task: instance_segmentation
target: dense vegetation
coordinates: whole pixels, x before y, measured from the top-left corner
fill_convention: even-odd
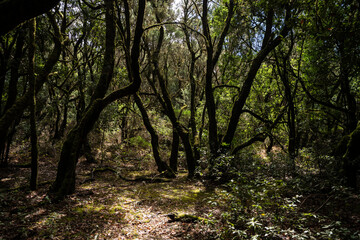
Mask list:
[[[31,1],[33,6],[21,5],[23,0],[0,1],[0,20],[9,22],[0,27],[0,203],[3,207],[1,227],[15,223],[21,226],[15,234],[10,227],[0,233],[7,238],[115,238],[114,229],[105,232],[105,221],[113,222],[112,227],[125,221],[126,200],[135,199],[166,213],[180,209],[185,215],[170,215],[171,221],[198,226],[189,233],[169,235],[163,239],[203,238],[208,239],[358,239],[360,235],[359,181],[360,151],[360,2],[355,0],[306,0],[274,1],[226,0],[222,1],[96,0]],[[66,208],[59,216],[38,223],[38,229],[29,226],[38,212],[57,211]],[[75,237],[71,223],[76,218],[84,219],[94,231],[84,229]],[[163,199],[175,199],[176,209]],[[140,235],[144,240],[161,236],[157,235]],[[202,209],[190,212],[187,205]],[[105,220],[100,222],[90,220],[92,216]],[[128,192],[129,188],[140,193],[133,195]],[[123,234],[127,239],[140,236]],[[88,204],[87,198],[100,200]],[[33,199],[23,207],[24,199]],[[143,211],[148,209],[134,205]],[[161,202],[168,207],[159,207]]]

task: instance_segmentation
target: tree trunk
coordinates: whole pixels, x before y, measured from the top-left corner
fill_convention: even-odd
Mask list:
[[[184,129],[186,128],[180,124],[177,118],[171,102],[169,94],[166,88],[165,81],[160,72],[158,68],[157,63],[154,63],[155,71],[155,73],[158,78],[163,97],[164,102],[165,104],[164,109],[171,122],[173,126],[173,128],[175,128],[181,139],[184,147],[186,157],[188,172],[188,177],[191,178],[194,176],[195,172],[196,161],[190,141],[189,134],[188,130]]]
[[[349,75],[349,69],[348,65],[350,65],[348,62],[345,46],[345,42],[341,41],[339,45],[340,59],[340,76],[339,76],[341,84],[341,89],[343,92],[345,96],[346,110],[346,120],[345,127],[346,125],[345,134],[349,134],[353,131],[354,131],[357,126],[356,107],[356,100],[354,96],[351,92],[351,89]]]
[[[290,16],[290,11],[287,9],[285,20],[284,19],[285,24],[279,35],[274,39],[272,41],[270,37],[272,34],[273,17],[274,13],[273,10],[269,10],[266,22],[266,30],[262,45],[262,48],[256,56],[251,65],[250,68],[237,99],[234,103],[232,108],[231,115],[230,119],[228,123],[227,130],[222,140],[225,146],[230,146],[233,140],[242,111],[248,97],[250,93],[253,82],[261,65],[270,52],[278,46],[282,42],[283,38],[287,36],[289,29],[287,25],[288,19]]]
[[[154,68],[153,71],[154,75],[158,79],[161,90],[162,96],[162,100],[159,96],[159,99],[163,107],[166,114],[169,118],[173,126],[176,130],[181,140],[184,147],[187,164],[188,172],[188,177],[191,178],[194,176],[195,172],[196,161],[190,141],[189,134],[188,130],[179,122],[174,110],[171,99],[166,86],[165,78],[160,71],[158,63],[159,55],[162,45],[164,37],[164,28],[160,26],[160,31],[158,40],[156,48],[152,57],[152,63]],[[157,22],[160,23],[161,21],[158,13],[156,13]],[[156,91],[154,84],[152,84],[154,91]]]
[[[153,153],[154,158],[158,168],[158,170],[160,173],[164,172],[168,175],[175,178],[175,174],[173,172],[165,162],[161,159],[159,151],[159,147],[158,136],[155,130],[151,124],[149,117],[143,104],[141,99],[138,94],[134,94],[135,103],[136,103],[141,113],[144,124],[151,136],[151,142]]]
[[[295,174],[296,170],[295,160],[296,156],[297,149],[296,138],[296,130],[295,113],[295,109],[293,95],[289,81],[288,66],[288,58],[292,50],[293,46],[293,40],[292,44],[289,48],[288,52],[284,56],[283,54],[279,60],[276,53],[275,56],[278,73],[282,82],[284,86],[285,97],[287,104],[287,116],[288,138],[288,164],[291,174]]]
[[[8,97],[7,101],[5,105],[5,111],[11,107],[14,103],[16,99],[17,95],[17,87],[19,76],[19,69],[22,57],[23,57],[23,49],[25,37],[25,29],[19,29],[19,35],[16,41],[16,48],[14,58],[12,61],[11,66],[11,75],[9,84],[10,88],[8,88]]]
[[[198,143],[196,140],[197,134],[196,119],[196,81],[194,75],[195,68],[195,64],[199,56],[197,57],[195,52],[192,47],[189,33],[186,27],[183,30],[185,34],[186,38],[186,43],[191,56],[191,60],[189,72],[190,86],[190,116],[189,125],[191,129],[190,141],[194,151],[194,156],[196,160],[200,160],[200,154],[198,148]],[[184,13],[185,17],[184,18],[185,23],[187,22],[188,16],[188,8],[185,8]],[[175,137],[174,133],[173,131],[173,137]],[[178,136],[176,132],[177,138]]]
[[[7,94],[8,96],[3,112],[0,111],[0,116],[6,112],[14,103],[16,99],[18,93],[18,89],[19,69],[22,57],[23,57],[23,48],[25,41],[25,29],[23,28],[18,30],[19,34],[16,40],[16,47],[14,57],[12,60],[10,68],[10,77],[9,86]],[[3,135],[6,140],[0,141],[0,166],[7,166],[8,162],[8,154],[10,146],[12,142],[12,137],[15,130],[15,126],[17,126],[19,121],[15,121],[13,125],[9,127],[10,131],[3,132]],[[2,61],[1,64],[4,64],[3,66],[6,67],[6,65]],[[2,92],[0,89],[0,95]]]
[[[64,143],[63,144],[57,170],[57,174],[56,179],[51,188],[50,191],[55,194],[55,198],[61,198],[66,195],[71,194],[75,191],[76,167],[77,161],[80,155],[81,147],[87,135],[91,130],[93,126],[98,118],[103,108],[101,100],[97,100],[93,102],[91,107],[87,110],[82,119],[68,134]]]
[[[137,18],[134,37],[134,42],[131,51],[131,69],[127,69],[131,82],[131,84],[121,89],[115,91],[103,98],[112,79],[114,66],[115,56],[115,0],[105,0],[106,14],[105,13],[106,31],[106,37],[105,52],[102,70],[97,86],[92,97],[91,103],[83,115],[80,122],[69,132],[63,145],[57,172],[57,177],[50,190],[54,195],[55,198],[61,198],[75,191],[76,170],[76,166],[80,153],[80,149],[89,132],[91,131],[101,112],[107,105],[125,96],[133,94],[139,89],[141,82],[138,59],[140,54],[140,43],[143,32],[143,20],[145,8],[145,0],[139,1]]]
[[[173,128],[173,135],[172,140],[171,153],[169,161],[170,165],[170,168],[175,172],[179,171],[178,170],[178,159],[179,145],[180,141],[179,136],[175,128]]]
[[[59,133],[59,138],[62,138],[64,135],[65,130],[67,125],[68,113],[69,96],[67,94],[66,99],[64,105],[63,115],[63,119],[60,125],[58,135]]]
[[[33,92],[28,89],[24,95],[16,100],[6,111],[0,118],[0,136],[6,136],[9,128],[23,115],[24,110],[28,107],[31,102],[31,98],[33,97]],[[40,91],[48,76],[52,70],[55,64],[57,63],[61,53],[62,45],[62,35],[57,25],[53,16],[52,15],[48,15],[54,29],[55,37],[54,36],[55,44],[52,52],[49,56],[43,68],[36,79],[35,90],[36,94]],[[1,137],[0,140],[0,150],[5,144],[5,138]]]
[[[32,190],[37,190],[38,162],[38,143],[36,125],[36,118],[35,114],[36,110],[36,98],[35,81],[36,83],[34,67],[35,63],[35,42],[36,22],[35,18],[30,21],[29,34],[29,40],[28,57],[29,63],[28,67],[29,71],[28,73],[29,85],[29,90],[32,94],[30,106],[30,120],[31,142],[31,166],[30,189]]]
[[[209,141],[210,151],[215,158],[218,154],[219,145],[218,136],[217,124],[216,117],[216,107],[213,92],[212,79],[212,75],[219,58],[222,51],[224,41],[229,29],[231,21],[233,15],[234,5],[234,1],[230,0],[228,7],[228,13],[224,27],[217,43],[217,47],[215,49],[214,45],[215,41],[213,41],[211,36],[210,29],[208,21],[208,0],[203,0],[203,14],[201,19],[203,28],[204,35],[206,39],[206,43],[207,59],[206,63],[205,86],[205,93],[206,103],[209,125],[208,124],[209,137]]]

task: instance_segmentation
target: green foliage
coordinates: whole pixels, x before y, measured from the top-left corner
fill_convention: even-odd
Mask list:
[[[129,139],[128,140],[130,145],[134,146],[143,147],[141,148],[150,147],[151,145],[151,143],[150,143],[143,138],[144,137],[138,136],[134,136],[136,137],[133,137]]]
[[[220,35],[224,25],[228,12],[228,0],[226,1],[221,1],[219,5],[216,7],[212,9],[210,9],[210,13],[211,12],[213,17],[210,22],[210,28],[211,26],[213,31],[211,33],[213,38]]]
[[[244,172],[239,172],[237,176],[226,185],[226,195],[227,203],[229,207],[227,211],[223,213],[225,228],[220,234],[220,239],[282,239],[286,238],[293,239],[356,239],[360,236],[360,232],[344,221],[340,220],[338,214],[343,214],[341,209],[335,208],[337,199],[347,199],[351,198],[351,194],[344,188],[332,182],[330,183],[331,189],[326,198],[322,200],[322,205],[315,204],[315,206],[310,205],[311,200],[324,187],[319,181],[310,176],[309,180],[313,183],[309,185],[306,179],[299,177],[295,179],[283,179],[272,177],[267,174],[267,166],[263,165],[258,162]],[[321,208],[328,208],[339,213],[331,213]],[[316,181],[320,185],[315,185]],[[253,171],[249,171],[252,167]]]
[[[227,154],[222,154],[216,158],[209,163],[210,167],[209,173],[212,178],[217,181],[225,181],[232,177],[232,176],[234,169],[233,167],[234,163],[234,156]]]

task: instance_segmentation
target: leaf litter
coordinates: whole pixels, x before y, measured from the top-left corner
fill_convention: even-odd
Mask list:
[[[128,182],[116,177],[111,173],[102,173],[92,181],[85,181],[88,177],[91,166],[81,163],[82,167],[79,167],[76,192],[60,202],[52,202],[47,196],[48,184],[41,185],[37,191],[30,191],[27,187],[10,190],[16,186],[26,186],[26,179],[30,172],[24,169],[20,173],[13,169],[7,170],[1,168],[0,179],[9,178],[8,170],[16,179],[12,182],[8,180],[6,188],[0,185],[0,239],[160,239],[214,239],[221,224],[217,220],[221,218],[222,206],[217,187],[208,188],[203,182],[196,180],[187,180],[185,171],[179,174],[177,178],[170,182],[155,183],[139,182]],[[169,222],[168,213],[185,213],[211,220],[211,223],[197,222]],[[40,182],[47,180],[50,184],[55,174],[55,169],[48,164],[49,168],[40,171]],[[213,203],[216,198],[220,204],[212,205],[207,204],[211,199]],[[19,174],[25,178],[18,178]]]

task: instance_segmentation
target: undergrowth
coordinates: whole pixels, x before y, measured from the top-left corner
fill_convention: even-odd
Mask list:
[[[217,159],[218,162],[215,166],[219,179],[227,179],[223,175],[231,176],[231,180],[225,184],[224,197],[227,203],[228,208],[222,215],[223,228],[219,231],[218,238],[223,239],[332,239],[360,239],[360,217],[359,196],[343,186],[335,179],[325,178],[320,174],[302,171],[298,165],[298,173],[295,177],[285,174],[279,174],[279,168],[285,169],[285,157],[283,166],[281,166],[281,159],[276,162],[273,158],[270,164],[260,158],[254,158],[250,159],[245,156],[230,158],[224,155]],[[224,168],[227,172],[221,172]],[[273,169],[276,164],[277,170]]]

